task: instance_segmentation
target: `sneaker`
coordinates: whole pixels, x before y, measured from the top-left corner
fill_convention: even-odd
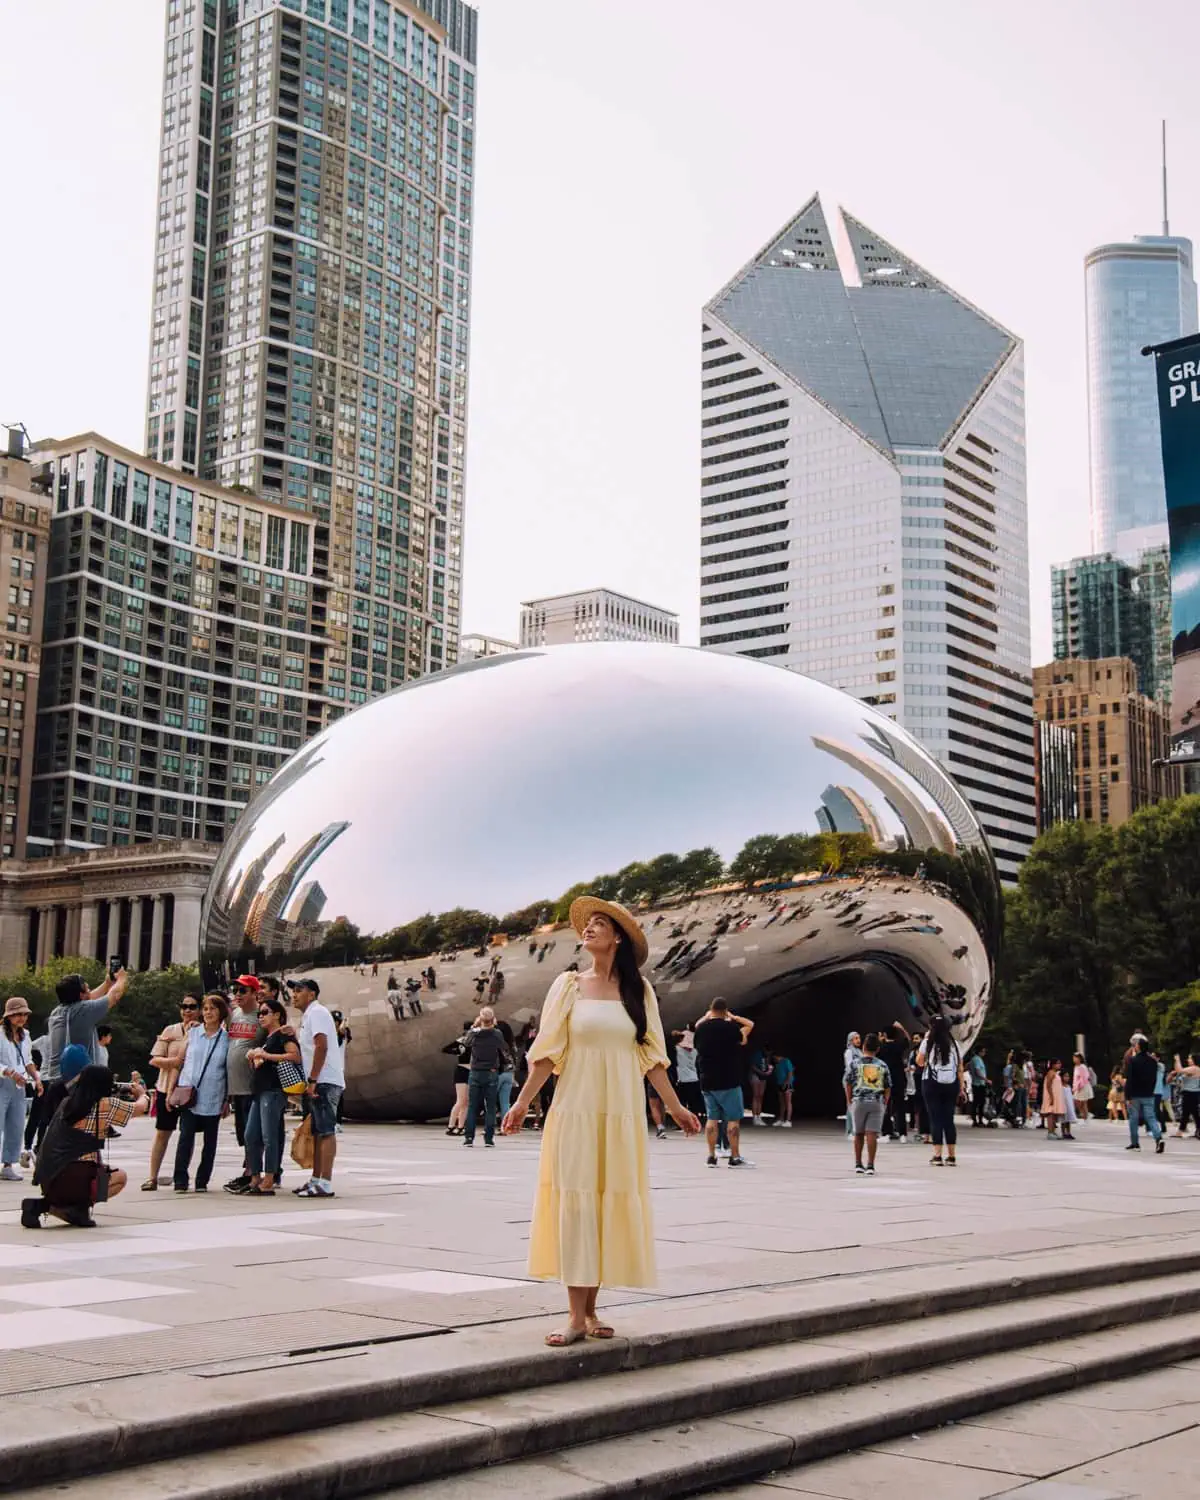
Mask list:
[[[344,1129],[342,1125],[335,1123],[335,1134],[340,1135],[344,1133]]]
[[[764,1123],[763,1119],[761,1115],[754,1115],[751,1119],[751,1124],[756,1127],[762,1127]]]
[[[854,1169],[856,1175],[865,1175],[867,1169],[861,1164],[856,1164]]]
[[[24,1180],[22,1174],[16,1170],[14,1166],[6,1164],[0,1170],[0,1180],[14,1182],[19,1182]]]
[[[485,1139],[484,1144],[485,1148],[494,1148],[495,1143],[494,1140]]]
[[[898,1139],[900,1144],[907,1144],[909,1140],[908,1134],[901,1134]]]
[[[1131,1143],[1124,1148],[1128,1151],[1140,1150],[1140,1144],[1135,1144]]]
[[[1165,1151],[1165,1140],[1161,1138],[1157,1141],[1155,1149],[1157,1154],[1163,1154]]]
[[[718,1165],[717,1158],[714,1154],[707,1157],[707,1166],[714,1168]]]
[[[876,1170],[874,1164],[868,1164],[865,1169],[865,1175],[875,1175]]]
[[[474,1138],[464,1137],[462,1143],[464,1147],[473,1147],[474,1143]]]
[[[772,1128],[782,1128],[785,1126],[786,1122],[778,1119],[772,1122]]]
[[[223,1184],[223,1190],[233,1194],[242,1194],[247,1193],[252,1185],[252,1179],[245,1173]]]
[[[786,1128],[790,1129],[793,1128],[793,1122],[790,1120],[786,1120],[788,1121],[779,1122],[782,1126],[782,1128]]]
[[[666,1136],[666,1130],[664,1126],[658,1126],[656,1129],[656,1139],[664,1139]]]
[[[753,1167],[754,1163],[740,1155],[736,1156],[730,1156],[728,1164],[731,1167]]]

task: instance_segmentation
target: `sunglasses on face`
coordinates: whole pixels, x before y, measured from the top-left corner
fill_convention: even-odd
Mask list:
[[[197,1012],[200,1008],[197,1004],[185,1004],[180,1006],[181,1011]]]
[[[256,1013],[260,1016],[267,1016],[273,1014],[273,1011],[268,1007],[259,1007]]]

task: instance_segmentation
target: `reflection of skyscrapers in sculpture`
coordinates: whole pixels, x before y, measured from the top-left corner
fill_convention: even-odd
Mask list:
[[[934,848],[950,854],[954,851],[954,841],[949,829],[935,814],[929,812],[914,795],[902,776],[876,764],[852,744],[842,743],[820,736],[813,736],[813,746],[834,755],[877,787],[903,826],[907,840],[916,849]]]
[[[867,832],[878,848],[888,847],[891,843],[875,811],[867,801],[851,787],[830,784],[822,793],[821,804],[816,810],[817,821],[824,831],[834,833]]]
[[[318,922],[328,898],[318,881],[312,879],[300,887],[287,913],[287,923],[300,926],[307,926]]]
[[[976,817],[970,806],[953,785],[936,776],[931,767],[900,738],[881,729],[875,731],[876,743],[920,785],[936,799],[939,807],[950,823],[958,840],[966,848],[979,846]]]
[[[330,823],[322,832],[306,841],[278,875],[274,877],[256,897],[249,911],[245,925],[245,932],[250,944],[270,952],[293,948],[294,944],[289,939],[289,922],[282,919],[284,911],[306,873],[335,840],[350,826],[347,821]]]
[[[701,362],[701,646],[771,660],[841,689],[891,715],[938,758],[972,800],[1006,879],[1013,879],[1035,836],[1028,599],[1023,356],[1020,340],[844,211],[830,225],[816,196],[704,307]]]
[[[245,931],[256,898],[262,887],[262,876],[277,852],[285,842],[285,836],[281,834],[275,838],[245,870],[236,873],[231,884],[228,902],[219,898],[213,902],[210,923],[215,924],[214,930],[229,934],[239,934]]]

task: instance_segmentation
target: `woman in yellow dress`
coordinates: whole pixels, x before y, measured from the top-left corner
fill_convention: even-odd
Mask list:
[[[505,1135],[519,1132],[529,1106],[553,1072],[559,1077],[545,1125],[530,1240],[529,1273],[536,1278],[561,1280],[568,1288],[569,1318],[566,1328],[547,1336],[547,1345],[566,1346],[588,1337],[610,1339],[614,1331],[596,1316],[596,1300],[599,1286],[651,1287],[656,1279],[648,1174],[643,1077],[648,1080],[685,1134],[699,1133],[699,1121],[679,1100],[667,1076],[668,1061],[655,991],[639,972],[649,953],[644,932],[632,914],[619,904],[582,896],[571,905],[570,919],[590,957],[592,966],[581,974],[570,970],[556,979],[547,996],[536,1041],[528,1052],[529,1077],[502,1124]]]

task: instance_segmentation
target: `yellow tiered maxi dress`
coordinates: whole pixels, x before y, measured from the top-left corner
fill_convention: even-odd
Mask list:
[[[578,975],[572,971],[556,979],[545,1000],[539,1033],[528,1055],[529,1063],[550,1059],[559,1078],[544,1129],[528,1261],[529,1275],[582,1287],[602,1286],[647,1287],[657,1282],[648,1178],[644,1074],[668,1061],[655,990],[646,982],[647,1034],[643,1045],[636,1044],[634,1024],[620,1001],[591,1000],[580,996]]]

